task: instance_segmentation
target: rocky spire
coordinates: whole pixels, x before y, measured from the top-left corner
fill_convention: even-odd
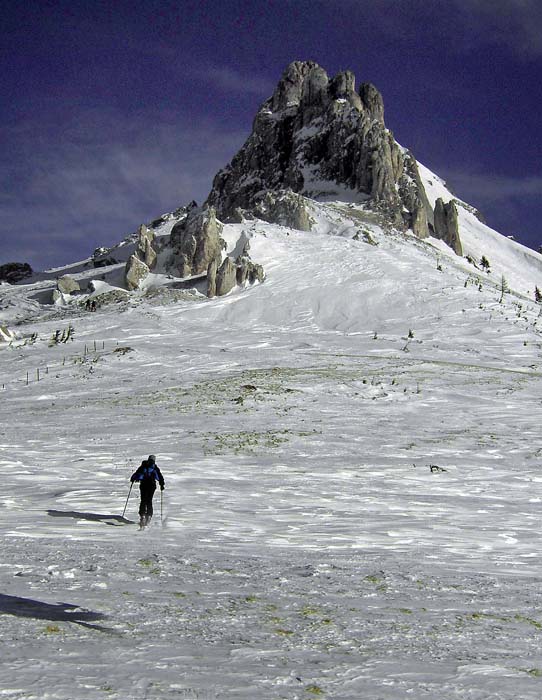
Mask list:
[[[458,214],[456,205],[454,201],[444,203],[442,198],[438,198],[435,203],[434,216],[434,236],[441,239],[457,253],[457,255],[462,255],[462,246],[459,235],[458,222]]]
[[[433,214],[417,170],[415,159],[398,145],[385,125],[383,100],[377,89],[371,83],[363,83],[357,92],[355,77],[349,70],[330,78],[316,62],[295,62],[288,66],[271,97],[263,103],[254,120],[252,133],[230,164],[216,175],[207,204],[215,207],[219,219],[226,220],[239,214],[239,209],[257,213],[262,210],[262,199],[274,192],[284,196],[284,190],[317,199],[324,195],[339,198],[346,188],[358,194],[360,201],[369,201],[372,206],[385,213],[389,221],[399,227],[412,227],[418,237],[427,237]]]

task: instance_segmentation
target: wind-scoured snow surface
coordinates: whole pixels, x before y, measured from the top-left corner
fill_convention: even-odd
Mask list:
[[[0,597],[0,697],[12,700],[308,699],[536,699],[542,691],[542,582],[540,528],[542,505],[542,447],[540,439],[542,379],[539,307],[532,301],[540,258],[472,221],[463,242],[493,263],[490,275],[434,245],[364,223],[359,209],[339,205],[320,211],[319,232],[303,233],[268,224],[250,223],[252,257],[267,269],[266,283],[213,300],[181,300],[171,304],[144,295],[88,313],[36,305],[44,283],[1,288],[4,308],[0,320],[19,334],[19,341],[0,349],[0,463],[2,471]],[[135,488],[122,518],[132,472],[149,453],[154,453],[166,479],[162,508],[158,490],[152,527],[139,533]],[[499,303],[501,274],[522,282]],[[73,340],[51,345],[52,335],[72,324]],[[244,226],[228,226],[225,233],[234,241]]]

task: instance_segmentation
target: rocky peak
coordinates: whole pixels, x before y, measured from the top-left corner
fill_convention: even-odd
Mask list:
[[[365,109],[372,119],[384,124],[384,107],[382,95],[372,83],[366,83],[361,84],[359,91],[360,98],[364,109]]]
[[[339,73],[330,81],[329,88],[329,93],[331,98],[334,99],[348,98],[353,93],[355,93],[355,75],[350,71],[344,71]]]
[[[257,216],[266,193],[288,191],[311,198],[342,199],[347,189],[349,200],[353,196],[384,213],[392,225],[405,228],[411,227],[419,237],[426,237],[433,222],[433,213],[417,171],[414,157],[399,146],[384,123],[384,107],[382,97],[374,85],[364,81],[357,92],[355,77],[351,71],[342,71],[330,79],[324,69],[312,61],[303,62],[295,61],[287,67],[271,97],[263,103],[255,118],[251,135],[229,165],[217,174],[206,204],[216,208],[218,218],[226,221],[244,211]]]
[[[273,112],[279,112],[287,108],[299,106],[303,96],[305,83],[308,76],[314,71],[319,71],[324,74],[327,82],[327,76],[323,70],[314,62],[303,62],[295,61],[290,64],[283,74],[270,100],[268,101]]]

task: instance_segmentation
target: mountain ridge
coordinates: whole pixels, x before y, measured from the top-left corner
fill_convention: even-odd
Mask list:
[[[333,234],[332,216],[322,214],[322,206],[342,207],[342,218],[336,225],[364,243],[371,243],[375,231],[402,232],[433,247],[436,257],[455,253],[456,263],[477,275],[482,255],[487,257],[486,240],[494,266],[492,274],[505,275],[514,290],[531,298],[542,274],[542,257],[489,229],[473,207],[455,197],[439,177],[417,162],[412,153],[396,142],[384,121],[384,101],[372,83],[362,83],[356,92],[354,74],[346,70],[331,78],[316,62],[295,61],[286,68],[272,95],[263,103],[255,117],[252,134],[227,166],[216,174],[207,201],[200,207],[194,202],[157,218],[113,247],[96,249],[92,257],[81,263],[83,268],[100,269],[98,275],[86,274],[88,288],[79,290],[68,280],[67,285],[57,282],[50,299],[46,291],[38,293],[39,302],[67,305],[111,292],[135,294],[161,286],[178,287],[211,297],[263,282],[266,274],[262,265],[251,260],[251,222],[260,220],[307,232],[323,230]],[[228,222],[244,224],[238,239],[227,243],[222,234]],[[77,276],[77,264],[56,270]],[[22,280],[26,283],[49,277],[44,274]]]

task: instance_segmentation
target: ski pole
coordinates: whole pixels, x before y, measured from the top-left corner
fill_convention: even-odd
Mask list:
[[[160,513],[161,525],[163,525],[163,489],[161,489],[161,506]]]
[[[131,492],[133,486],[133,482],[131,482],[129,491],[124,508],[123,512],[121,517],[124,518],[124,517],[128,503]]]

